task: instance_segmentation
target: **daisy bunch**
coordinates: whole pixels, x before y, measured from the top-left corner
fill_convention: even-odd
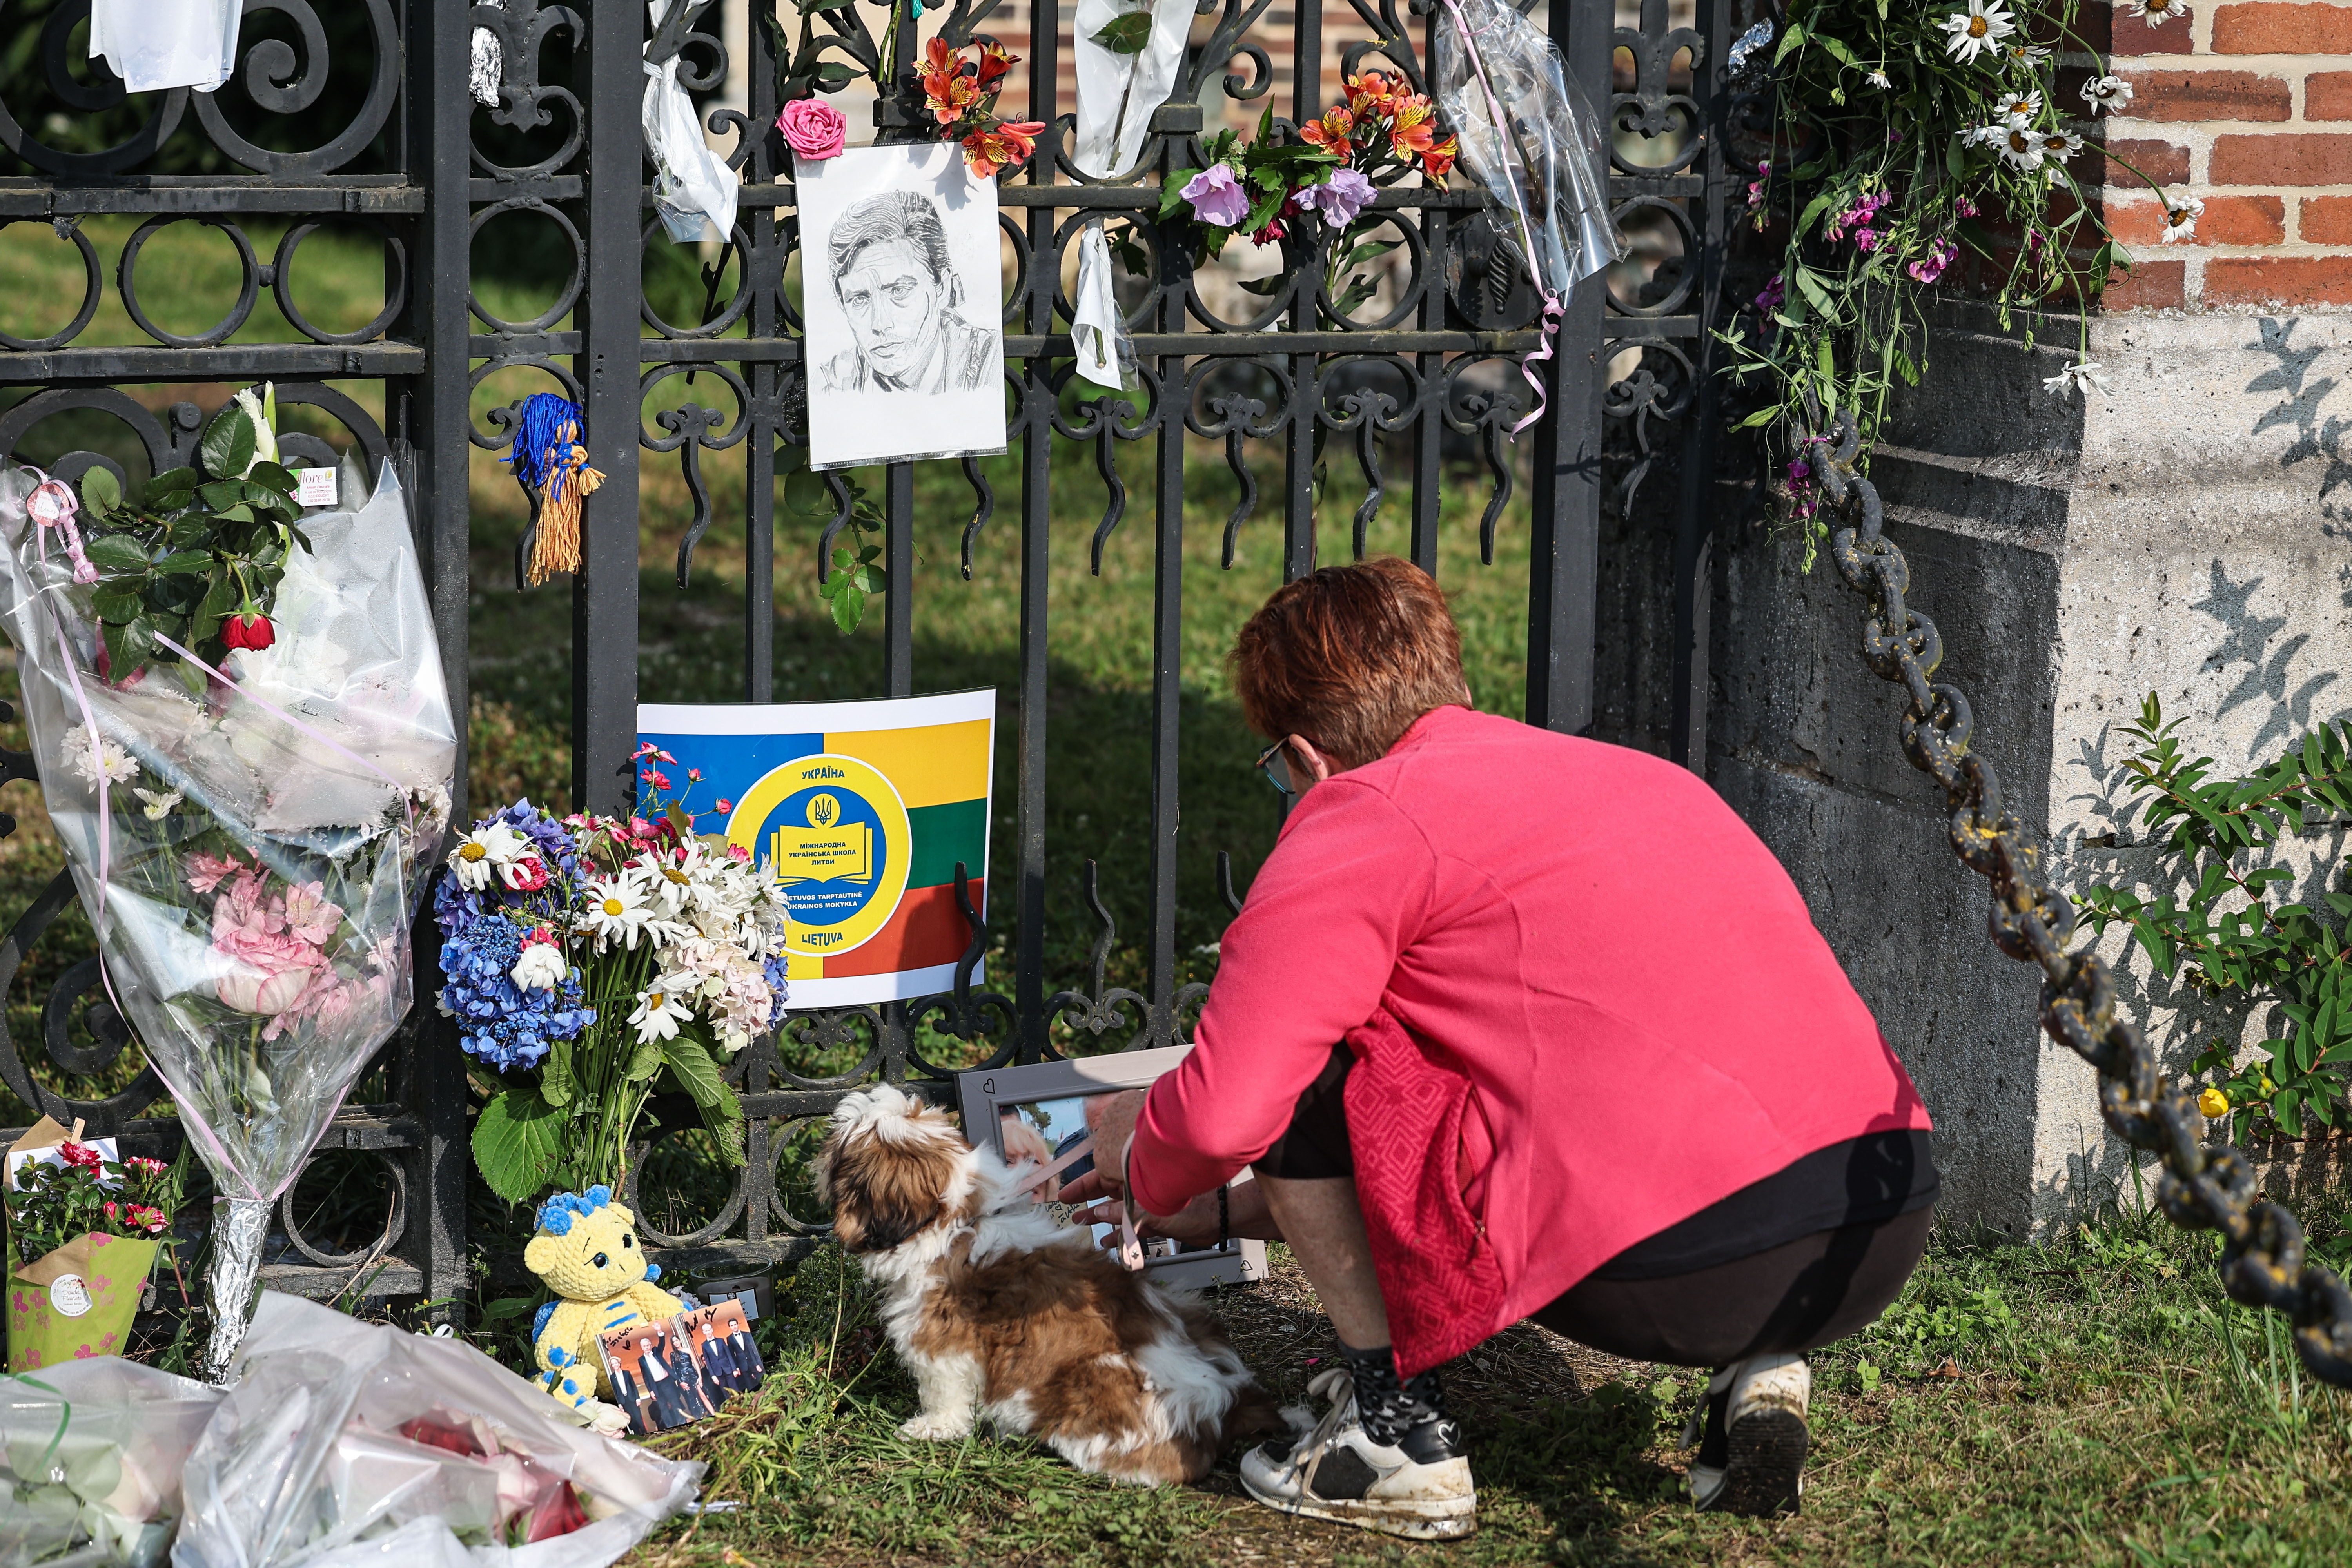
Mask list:
[[[1853,412],[1866,446],[1881,429],[1894,388],[1926,374],[1928,290],[1957,286],[1990,298],[2006,323],[2012,310],[2094,297],[2131,262],[2077,181],[2138,178],[2127,162],[2104,147],[2101,173],[2089,163],[2097,116],[2126,111],[2133,88],[2074,26],[2076,0],[1930,0],[1919,6],[1882,7],[1875,0],[1794,0],[1755,56],[1773,107],[1768,130],[1733,133],[1726,148],[1751,174],[1742,227],[1755,280],[1735,292],[1741,309],[1717,336],[1727,346],[1736,426],[1759,433],[1759,460],[1780,521],[1814,549],[1829,532],[1805,439],[1842,409]],[[2193,234],[2195,198],[2162,192],[2168,243]],[[2088,57],[2089,79],[2059,81],[2057,65]],[[2052,391],[2070,395],[2097,384],[2069,371]],[[2178,0],[2149,13],[2179,14]]]
[[[486,817],[455,847],[435,897],[443,936],[441,1005],[491,1093],[473,1136],[476,1161],[488,1184],[512,1202],[530,1202],[547,1190],[625,1183],[633,1149],[653,1123],[649,1102],[663,1091],[685,1095],[729,1159],[742,1158],[742,1111],[726,1064],[780,1022],[785,1000],[785,904],[772,874],[719,835],[698,835],[697,822],[731,810],[725,800],[699,814],[667,798],[681,771],[670,754],[648,743],[637,754],[640,808],[625,817],[577,814],[559,819],[523,800]],[[685,771],[688,797],[703,780]]]

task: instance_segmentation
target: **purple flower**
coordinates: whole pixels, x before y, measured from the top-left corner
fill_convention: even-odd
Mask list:
[[[1811,468],[1802,459],[1790,461],[1787,465],[1787,474],[1792,485],[1800,485],[1808,480],[1811,473]]]
[[[1374,188],[1364,174],[1350,168],[1339,168],[1327,184],[1305,188],[1297,194],[1297,200],[1303,206],[1320,212],[1328,226],[1341,229],[1353,221],[1374,196]]]
[[[1755,305],[1761,310],[1769,311],[1778,309],[1785,300],[1784,277],[1780,274],[1775,274],[1755,299]]]
[[[1181,189],[1180,194],[1192,205],[1199,221],[1220,227],[1234,227],[1244,219],[1249,209],[1248,197],[1229,164],[1221,162],[1197,174]]]
[[[1958,255],[1958,248],[1955,241],[1948,237],[1937,241],[1925,257],[1909,264],[1906,269],[1914,279],[1923,284],[1934,284]]]
[[[1874,251],[1878,245],[1880,237],[1877,232],[1869,228],[1864,228],[1853,234],[1853,239],[1858,250],[1866,254]]]

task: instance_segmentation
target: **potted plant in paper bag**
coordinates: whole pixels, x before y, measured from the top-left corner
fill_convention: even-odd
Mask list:
[[[77,1359],[121,1353],[158,1253],[167,1242],[179,1202],[182,1169],[138,1155],[120,1162],[110,1157],[112,1140],[81,1142],[46,1118],[9,1152],[5,1202],[8,1244],[7,1332],[9,1371],[19,1374]]]

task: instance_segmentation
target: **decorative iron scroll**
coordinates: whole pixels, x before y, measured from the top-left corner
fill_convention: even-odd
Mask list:
[[[1323,109],[1326,60],[1424,84],[1433,0],[1350,0],[1370,36],[1327,45],[1319,6],[1288,13],[1294,65],[1279,69],[1266,45],[1273,0],[1201,0],[1204,26],[1132,169],[1097,179],[1074,167],[1075,115],[1055,100],[1070,0],[1041,0],[1027,10],[1028,117],[1049,125],[1033,164],[1002,182],[1007,401],[1023,477],[1017,498],[965,461],[971,509],[959,550],[1017,549],[1024,566],[1024,635],[1008,733],[1020,761],[1016,833],[988,892],[958,879],[972,938],[950,991],[902,1004],[796,1015],[730,1067],[751,1118],[748,1168],[714,1212],[647,1236],[689,1265],[784,1257],[824,1233],[790,1189],[802,1149],[841,1095],[879,1079],[941,1095],[957,1067],[1186,1041],[1206,988],[1181,981],[1175,942],[1181,528],[1188,437],[1207,444],[1235,479],[1222,560],[1263,537],[1295,577],[1326,547],[1360,556],[1384,515],[1409,519],[1412,558],[1434,571],[1443,466],[1483,476],[1482,556],[1491,563],[1509,505],[1534,485],[1540,562],[1598,528],[1564,474],[1605,457],[1612,508],[1635,504],[1664,420],[1689,437],[1703,422],[1706,326],[1719,218],[1703,64],[1718,57],[1717,10],[1702,6],[1695,28],[1654,0],[1623,30],[1602,0],[1554,0],[1553,27],[1619,132],[1610,184],[1621,220],[1669,235],[1609,279],[1597,342],[1567,344],[1548,371],[1552,416],[1516,443],[1538,301],[1475,184],[1381,191],[1378,288],[1343,312],[1319,226],[1281,242],[1282,273],[1261,293],[1218,286],[1155,221],[1163,174],[1201,159],[1203,94],[1274,113],[1277,138]],[[642,461],[675,459],[694,509],[676,561],[681,581],[719,516],[711,465],[744,464],[748,603],[773,600],[779,467],[806,435],[802,326],[788,281],[798,241],[772,35],[755,25],[738,74],[711,5],[674,39],[690,93],[748,78],[747,102],[706,115],[744,184],[698,319],[669,321],[646,299],[639,269],[654,225],[640,142],[645,9],[494,0],[466,7],[253,0],[235,77],[215,94],[125,95],[103,64],[68,58],[88,0],[55,0],[38,20],[44,100],[102,120],[112,144],[92,152],[42,139],[47,119],[0,95],[0,143],[33,177],[0,180],[0,224],[42,221],[73,254],[84,287],[27,336],[0,336],[0,381],[42,389],[0,415],[0,452],[54,414],[102,412],[128,426],[152,468],[184,461],[202,426],[192,402],[154,408],[113,384],[277,381],[279,397],[339,421],[365,464],[399,464],[427,551],[454,694],[466,682],[467,458],[510,445],[515,406],[474,407],[476,387],[518,368],[583,405],[590,460],[614,480],[590,502],[575,613],[575,794],[591,809],[622,805],[635,699],[635,479]],[[1146,531],[1155,553],[1150,847],[1139,982],[1112,984],[1115,895],[1089,865],[1083,895],[1097,932],[1083,988],[1049,987],[1045,968],[1046,486],[1055,440],[1086,447],[1103,490],[1088,526],[1097,570],[1121,532]],[[384,1232],[352,1253],[303,1237],[289,1212],[281,1284],[325,1291],[381,1263],[390,1288],[455,1296],[464,1288],[464,1070],[430,1016],[394,1047],[394,1104],[348,1112],[328,1146],[382,1152],[394,1170]],[[1143,259],[1118,293],[1139,358],[1139,389],[1073,408],[1065,259],[1091,216]],[[887,78],[874,122],[885,141],[916,133],[915,28],[887,29],[884,0],[814,10],[817,57]],[[209,225],[236,254],[235,295],[210,324],[163,323],[152,309],[152,236],[182,220]],[[367,321],[323,326],[299,307],[306,243],[330,223],[377,236],[386,268],[383,309]],[[543,224],[570,263],[543,310],[508,320],[473,288],[469,256],[488,227]],[[879,604],[888,690],[912,690],[912,469],[894,464],[880,488],[889,584]],[[78,965],[47,1004],[41,1045],[55,1070],[110,1071],[129,1039]],[[23,1097],[158,1147],[172,1135],[151,1072],[104,1100],[50,1094],[0,1032],[0,1077]],[[1546,592],[1531,600],[1530,665],[1583,667],[1577,612]],[[744,621],[746,699],[773,700],[773,618],[754,611]],[[951,43],[987,38],[999,0],[958,0],[923,18]],[[23,918],[0,965],[19,963],[71,896],[61,879]],[[495,39],[501,69],[488,105],[467,96],[468,44],[477,28]],[[98,212],[140,219],[110,275],[81,226]],[[1322,471],[1344,465],[1365,489],[1345,519],[1318,513]],[[826,476],[838,514],[785,542],[824,560],[850,507],[840,476]],[[110,291],[137,334],[129,344],[90,343]],[[266,291],[296,341],[247,342]],[[66,478],[123,466],[121,456],[79,449],[53,465]],[[223,172],[132,182],[165,153]],[[1612,91],[1599,39],[1626,50],[1633,75]],[[379,382],[382,419],[332,382]],[[296,459],[333,461],[333,444],[292,436]],[[0,780],[31,777],[27,763],[0,755]],[[656,1107],[661,1138],[693,1122]],[[1237,910],[1227,857],[1217,884]]]

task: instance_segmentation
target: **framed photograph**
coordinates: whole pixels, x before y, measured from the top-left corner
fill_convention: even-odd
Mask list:
[[[1175,1047],[958,1074],[958,1087],[963,1124],[975,1146],[987,1138],[1009,1164],[1047,1166],[1090,1134],[1089,1104],[1110,1093],[1147,1087],[1182,1060],[1192,1047]],[[1184,1247],[1170,1239],[1145,1239],[1146,1270],[1155,1279],[1183,1289],[1264,1280],[1266,1276],[1265,1243],[1256,1240],[1230,1240],[1222,1246]],[[1056,1204],[1061,1190],[1093,1167],[1087,1155],[1049,1179],[1039,1189],[1041,1203]],[[1093,1227],[1100,1243],[1115,1227],[1102,1224]],[[1235,1178],[1235,1185],[1252,1179],[1246,1169]]]
[[[1002,271],[996,186],[970,175],[958,142],[928,142],[849,150],[829,160],[796,160],[812,469],[1004,451],[1007,442],[1003,363]]]

